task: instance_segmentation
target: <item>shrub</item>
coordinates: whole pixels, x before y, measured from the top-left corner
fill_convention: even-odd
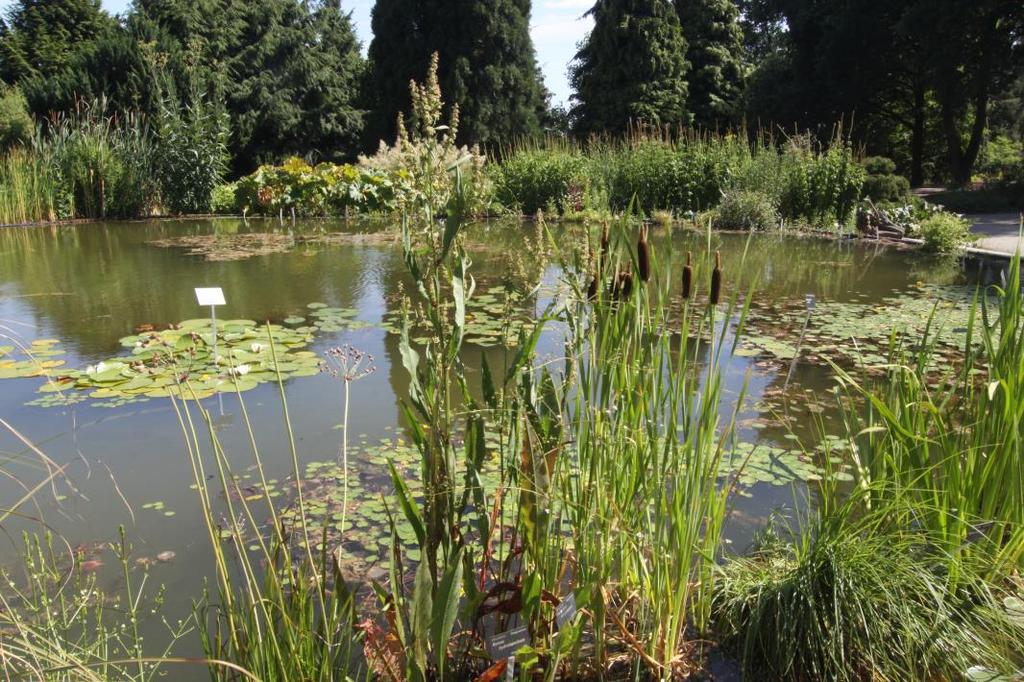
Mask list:
[[[780,221],[778,211],[769,196],[762,192],[750,190],[730,190],[725,195],[715,214],[714,225],[720,229],[759,231],[766,231],[778,228]]]
[[[623,211],[636,197],[636,207],[648,214],[658,209],[671,210],[678,214],[712,207],[719,201],[729,170],[717,161],[715,152],[716,142],[706,143],[702,140],[685,140],[675,144],[654,137],[628,141],[597,156],[597,164],[607,169],[607,184],[612,208]]]
[[[220,215],[226,215],[233,214],[238,212],[238,203],[236,197],[238,186],[238,182],[217,185],[214,189],[211,196],[211,212]]]
[[[296,214],[306,216],[340,216],[351,210],[359,212],[391,211],[397,208],[400,200],[412,191],[408,174],[403,171],[393,174],[351,165],[321,164],[314,167],[301,159],[293,158],[278,166],[263,166],[237,183],[236,202],[237,209],[264,214],[275,214],[294,210]]]
[[[973,241],[970,222],[953,213],[941,212],[933,215],[922,221],[919,227],[920,235],[924,242],[924,248],[929,251],[941,254],[952,254]]]
[[[491,168],[497,202],[508,208],[518,210],[527,215],[532,215],[552,204],[560,213],[569,210],[579,211],[583,209],[590,184],[587,160],[577,152],[563,149],[543,149],[535,148],[515,151],[500,163]]]
[[[865,158],[862,163],[868,175],[891,175],[895,173],[896,165],[894,161],[886,157],[876,156]]]
[[[12,87],[3,87],[0,91],[0,150],[6,150],[17,144],[27,144],[31,139],[35,130],[35,125],[29,113],[25,98],[19,89]]]
[[[910,184],[908,179],[895,173],[896,163],[885,157],[869,157],[862,162],[867,175],[864,181],[862,196],[876,202],[891,203],[898,203],[905,200],[910,190]]]

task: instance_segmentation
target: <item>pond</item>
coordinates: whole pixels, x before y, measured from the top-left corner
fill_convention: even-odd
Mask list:
[[[110,223],[0,230],[0,416],[65,470],[67,478],[40,492],[25,513],[40,517],[86,556],[125,525],[136,558],[152,560],[151,579],[167,586],[167,618],[186,618],[212,570],[212,558],[178,419],[160,377],[128,380],[122,374],[133,353],[156,337],[171,343],[209,332],[193,291],[195,287],[222,286],[228,303],[217,310],[223,334],[236,334],[235,346],[252,356],[253,371],[237,377],[270,476],[271,491],[248,483],[247,492],[288,504],[291,463],[277,384],[255,367],[269,350],[245,331],[273,322],[287,365],[285,388],[302,464],[328,488],[340,443],[343,385],[317,367],[326,350],[346,344],[372,356],[373,371],[352,385],[350,456],[363,489],[384,478],[389,457],[409,466],[414,457],[404,438],[400,401],[409,388],[394,327],[409,283],[400,246],[385,225],[369,223],[247,221],[225,219]],[[823,354],[855,365],[880,363],[892,328],[922,329],[934,304],[940,303],[943,342],[955,349],[973,287],[955,284],[946,264],[925,262],[919,254],[873,244],[789,236],[712,235],[711,241],[722,253],[726,272],[757,283],[747,334],[727,368],[727,399],[734,400],[746,380],[749,386],[738,432],[750,457],[739,474],[741,490],[728,534],[734,547],[741,549],[770,512],[803,503],[816,463],[795,451],[797,441],[809,450],[840,428],[829,393],[832,382]],[[519,323],[527,323],[558,290],[561,273],[551,262],[537,259],[536,225],[504,222],[474,225],[467,240],[478,284],[465,363],[477,373],[482,352],[498,367],[503,357],[500,317],[508,304]],[[249,437],[236,392],[215,393],[201,363],[190,370],[239,475],[252,477]],[[14,501],[45,474],[39,457],[6,429],[0,431],[0,498]],[[353,557],[353,576],[372,574],[382,513],[370,503],[354,520],[365,556]],[[663,253],[705,252],[708,236],[676,228],[653,239]],[[32,519],[10,523],[0,551],[0,564],[13,565],[20,549],[19,529],[39,529]],[[540,285],[535,294],[507,301],[502,284],[511,277]],[[63,390],[46,393],[47,380],[27,364],[23,344]],[[542,338],[539,355],[556,358],[562,348],[555,331]],[[814,297],[810,323],[805,327],[809,295]],[[556,240],[571,229],[551,225]]]

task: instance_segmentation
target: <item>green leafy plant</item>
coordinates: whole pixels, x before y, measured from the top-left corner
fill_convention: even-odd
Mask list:
[[[777,210],[768,196],[761,192],[745,190],[731,190],[726,193],[714,214],[714,226],[720,229],[759,231],[769,231],[779,228],[780,220]]]
[[[956,214],[945,212],[940,212],[926,218],[918,225],[918,232],[924,241],[924,248],[929,251],[941,254],[951,254],[956,252],[973,241],[970,222]]]
[[[274,215],[286,213],[302,216],[344,216],[350,211],[358,213],[385,212],[396,210],[411,190],[411,177],[406,173],[392,174],[352,165],[339,165],[324,163],[313,166],[298,158],[293,158],[278,166],[262,166],[252,174],[238,181],[236,193],[237,206],[244,212]]]
[[[16,145],[24,145],[29,144],[35,134],[35,123],[28,111],[28,106],[24,96],[17,87],[3,86],[0,90],[0,151],[6,151]]]
[[[875,202],[888,203],[897,203],[906,201],[910,188],[910,183],[908,179],[895,173],[896,165],[892,160],[885,157],[867,157],[862,163],[867,174],[864,180],[862,192],[863,197],[869,198]]]
[[[569,147],[550,146],[544,147],[520,146],[508,152],[500,163],[492,165],[491,170],[495,185],[495,198],[503,205],[527,215],[533,215],[551,205],[559,214],[569,210],[579,211],[584,209],[590,182],[588,174],[588,161],[580,152]]]
[[[154,166],[159,182],[162,201],[166,209],[175,214],[210,212],[213,193],[227,168],[228,154],[227,146],[228,130],[227,114],[216,105],[196,94],[190,103],[181,106],[168,100],[163,103],[156,120]]]

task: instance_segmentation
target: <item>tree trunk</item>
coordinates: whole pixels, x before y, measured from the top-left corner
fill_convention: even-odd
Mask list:
[[[925,146],[926,109],[925,88],[923,83],[918,80],[914,85],[914,96],[911,150],[911,173],[910,181],[913,188],[921,187],[924,183],[923,161]]]

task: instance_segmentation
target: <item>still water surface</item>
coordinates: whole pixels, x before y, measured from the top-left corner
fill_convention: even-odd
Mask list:
[[[377,443],[401,433],[399,401],[408,387],[395,336],[379,326],[396,307],[409,284],[398,243],[370,238],[328,244],[312,242],[238,260],[212,261],[183,249],[157,246],[154,241],[215,234],[329,234],[380,229],[366,225],[188,220],[99,224],[0,230],[0,327],[7,338],[60,340],[67,366],[80,368],[124,353],[119,340],[145,325],[162,326],[207,314],[195,303],[194,287],[221,286],[228,300],[217,316],[275,322],[309,313],[310,302],[357,310],[357,319],[371,324],[361,329],[319,334],[308,349],[318,353],[347,343],[374,356],[377,370],[352,386],[351,436],[354,441]],[[185,617],[213,567],[179,424],[167,398],[116,407],[97,407],[91,399],[71,406],[47,407],[25,405],[39,396],[40,378],[0,379],[0,415],[66,470],[69,482],[39,495],[28,513],[41,516],[73,545],[111,541],[123,524],[138,557],[173,551],[176,559],[152,566],[152,579],[167,586],[169,618]],[[758,278],[758,301],[800,302],[810,293],[820,301],[873,301],[907,289],[924,277],[912,254],[856,243],[764,236],[752,240],[743,278]],[[342,403],[341,384],[327,375],[289,379],[286,389],[302,462],[333,460],[338,452]],[[755,357],[736,357],[728,369],[728,394],[735,397],[746,376],[751,384],[740,435],[746,440],[783,447],[792,443],[769,406],[757,406],[764,394],[780,387],[789,364],[764,362]],[[266,384],[244,394],[271,476],[284,480],[291,470],[276,385]],[[522,252],[532,225],[476,225],[471,233],[477,279],[496,281],[510,256]],[[749,542],[752,528],[772,510],[793,505],[803,487],[761,485],[739,500],[731,534],[737,547]],[[0,500],[17,500],[23,493],[22,483],[40,478],[38,459],[5,430],[0,435],[3,477],[0,481]],[[239,462],[249,457],[248,439],[234,394],[203,401],[216,416],[221,439]],[[13,565],[20,546],[19,530],[38,528],[31,521],[9,523],[0,542],[0,564]],[[728,274],[736,271],[747,240],[743,235],[714,235]],[[803,391],[824,391],[830,380],[822,367],[799,362],[793,380]],[[703,251],[706,237],[681,231],[673,236],[675,252]],[[797,418],[797,427],[811,431],[832,418],[809,413]],[[499,358],[499,349],[468,350],[465,359],[471,371],[479,369],[480,350]],[[537,272],[543,284],[556,285],[560,273],[551,265]],[[540,347],[541,355],[557,355],[560,345],[550,338]],[[542,309],[543,293],[533,306]]]

